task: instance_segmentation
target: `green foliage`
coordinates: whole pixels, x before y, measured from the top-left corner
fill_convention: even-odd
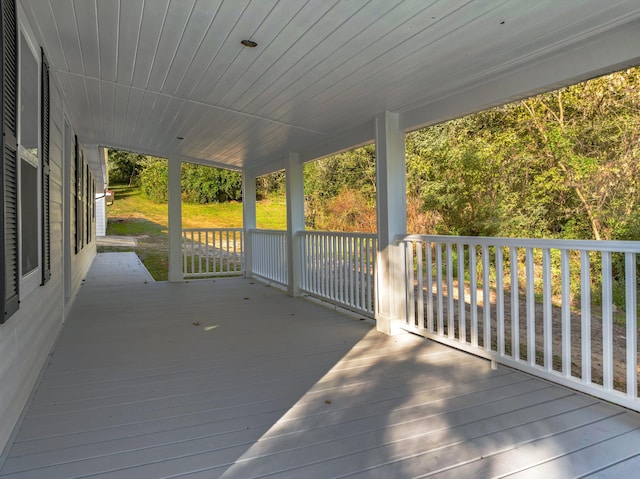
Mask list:
[[[228,170],[199,165],[183,163],[181,173],[182,198],[184,202],[202,204],[240,200],[242,197],[242,177],[240,173]]]
[[[365,195],[357,190],[345,187],[334,197],[326,201],[323,215],[319,220],[323,227],[321,228],[333,231],[376,232],[377,228],[377,222],[375,206],[370,204]]]
[[[306,222],[311,229],[366,232],[376,230],[376,215],[375,211],[376,195],[376,181],[375,148],[372,144],[350,151],[305,164]]]
[[[640,135],[640,68],[634,68],[452,121],[407,135],[408,196],[419,197],[424,208],[433,211],[438,218],[437,231],[446,234],[572,238],[581,239],[637,239],[640,235],[640,224],[638,211],[640,179],[639,145]]]
[[[113,150],[108,150],[108,164],[109,182],[112,184],[125,184],[132,185],[136,184],[140,172],[142,168],[142,164],[146,158],[144,155],[137,154],[125,151]]]
[[[258,200],[277,195],[284,195],[286,191],[286,175],[284,171],[280,171],[261,176],[256,179],[256,196]]]
[[[145,160],[145,166],[140,176],[140,186],[144,194],[153,201],[159,203],[164,203],[168,201],[168,164],[166,160]]]
[[[484,236],[577,239],[640,240],[640,66],[410,133],[406,137],[408,228],[412,233]],[[363,229],[372,223],[370,207],[375,198],[375,149],[369,146],[306,165],[307,223],[312,228],[346,230]],[[624,307],[624,257],[613,255],[614,303]],[[591,260],[592,278],[599,278],[601,264],[598,257]],[[560,270],[559,257],[554,253],[551,268],[554,275]],[[593,301],[601,297],[597,281],[593,280]],[[571,287],[579,286],[579,278],[573,277]]]
[[[204,204],[240,200],[242,196],[242,178],[240,173],[201,165],[183,163],[181,167],[181,180],[182,200],[187,203]],[[163,203],[168,200],[168,165],[166,160],[154,159],[146,159],[143,163],[144,167],[140,175],[140,186],[145,195],[154,202]]]
[[[408,223],[413,232],[465,235],[591,239],[639,239],[640,232],[640,68],[634,68],[410,133],[406,137]],[[317,229],[370,227],[376,192],[375,147],[370,145],[304,165],[307,225]],[[183,198],[186,202],[205,203],[241,199],[240,174],[194,165],[183,165]],[[166,201],[166,164],[147,159],[136,162],[144,192],[155,201]],[[256,179],[258,199],[282,193],[286,189],[284,172],[280,172]],[[340,218],[337,222],[330,219],[332,215]]]
[[[375,148],[372,144],[323,159],[305,164],[305,193],[316,201],[321,203],[336,196],[346,188],[359,191],[369,204],[375,204],[376,180],[375,157]]]

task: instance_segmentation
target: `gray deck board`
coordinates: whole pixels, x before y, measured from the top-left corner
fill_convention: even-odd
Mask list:
[[[597,468],[595,472],[581,476],[590,479],[611,479],[630,478],[637,477],[640,469],[640,453],[636,450],[630,455],[626,456],[617,462],[611,461],[611,463],[602,464]],[[625,444],[625,447],[634,448],[635,444]]]
[[[240,278],[200,281],[178,284],[148,281],[136,257],[111,253],[99,255],[90,271],[0,473],[1,479],[94,477],[107,478],[137,478],[360,477],[546,477],[625,477],[640,465],[640,415],[506,368],[492,371],[486,361],[411,335],[387,337],[376,332],[370,323],[282,293],[259,282]]]

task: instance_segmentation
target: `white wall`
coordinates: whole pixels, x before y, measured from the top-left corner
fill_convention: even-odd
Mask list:
[[[51,247],[51,278],[44,286],[40,286],[21,301],[19,310],[0,326],[0,452],[4,448],[21,414],[36,381],[44,365],[64,321],[63,264],[62,260],[63,190],[62,185],[63,179],[62,128],[63,123],[62,102],[58,87],[51,81],[50,124],[50,166],[51,170],[50,197]],[[72,298],[78,290],[82,280],[95,255],[95,241],[87,246],[77,255],[72,250]],[[64,198],[65,207],[70,198]]]
[[[96,195],[96,236],[101,237],[106,235],[107,212],[105,199],[104,194],[100,193],[99,195]]]

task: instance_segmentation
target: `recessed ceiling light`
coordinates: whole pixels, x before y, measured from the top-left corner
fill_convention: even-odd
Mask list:
[[[257,43],[251,40],[245,39],[241,41],[241,44],[247,47],[252,48],[256,47],[257,45]]]

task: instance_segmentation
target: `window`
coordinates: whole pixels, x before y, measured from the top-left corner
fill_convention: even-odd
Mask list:
[[[38,192],[38,170],[37,166],[26,160],[22,159],[20,175],[21,205],[21,271],[23,277],[37,269],[39,265],[39,244],[38,240],[39,236],[37,190]]]
[[[40,140],[39,91],[39,66],[37,58],[30,46],[25,34],[21,31],[19,36],[20,40],[19,47],[19,85],[20,83],[18,147],[20,166],[20,178],[19,182],[20,196],[20,252],[21,292],[20,296],[24,297],[41,284],[41,274],[40,270],[41,260],[41,208],[39,208],[41,191],[39,186],[41,182],[40,158],[39,144]]]
[[[80,252],[84,246],[84,214],[83,216],[84,194],[84,153],[78,142],[77,137],[75,140],[76,149],[75,147],[76,163],[75,167],[76,183],[76,203],[75,207],[76,217],[76,229],[75,233],[76,237],[76,254],[80,253]]]
[[[94,209],[95,197],[95,180],[87,162],[84,156],[84,151],[77,141],[77,136],[75,142],[76,146],[75,151],[76,160],[75,165],[76,181],[75,208],[76,254],[80,253],[84,246],[91,242],[94,228],[95,213]]]
[[[48,280],[50,275],[49,172],[49,71],[45,57],[29,39],[34,37],[27,29],[17,22],[16,0],[0,0],[0,26],[1,42],[0,69],[2,73],[0,123],[2,130],[0,137],[0,162],[2,171],[0,185],[0,246],[4,261],[0,262],[0,324],[6,321],[19,307],[20,299]]]

